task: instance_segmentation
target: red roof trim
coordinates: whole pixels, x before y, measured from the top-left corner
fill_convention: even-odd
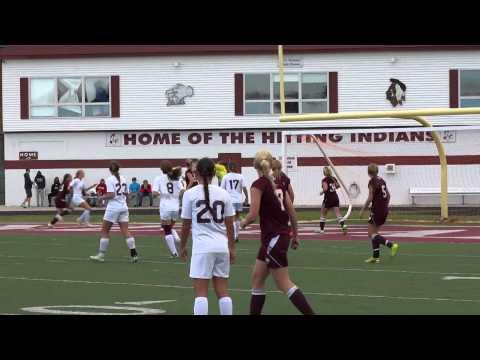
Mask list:
[[[217,55],[266,54],[277,54],[277,45],[7,45],[0,49],[0,59],[25,59],[48,58],[66,58],[99,57],[142,56],[203,55]],[[308,53],[340,53],[363,52],[402,51],[447,51],[480,50],[480,45],[284,45],[285,52]]]

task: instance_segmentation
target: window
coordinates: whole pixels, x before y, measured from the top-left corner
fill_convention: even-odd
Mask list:
[[[285,87],[285,113],[319,113],[328,111],[328,86],[327,73],[287,73],[284,75]],[[277,74],[245,74],[245,93],[244,102],[246,115],[259,114],[276,114],[280,113],[280,76]]]
[[[110,85],[110,77],[61,77],[57,78],[34,78],[30,79],[30,113],[32,118],[39,117],[70,118],[89,117],[109,117],[111,112]]]
[[[480,107],[480,70],[460,70],[460,107]]]

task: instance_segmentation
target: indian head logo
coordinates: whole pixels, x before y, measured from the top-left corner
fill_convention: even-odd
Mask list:
[[[185,98],[194,96],[194,89],[190,86],[186,86],[182,84],[176,84],[176,85],[169,89],[165,92],[165,95],[167,99],[167,106],[178,105],[184,105],[185,103]]]
[[[393,107],[395,107],[398,105],[402,105],[405,100],[405,96],[406,90],[407,89],[406,85],[402,82],[400,80],[391,78],[390,81],[391,83],[386,93],[386,99],[389,100]]]

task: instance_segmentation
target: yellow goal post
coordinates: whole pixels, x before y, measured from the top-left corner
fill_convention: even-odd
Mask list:
[[[284,55],[283,46],[279,44],[278,48],[279,86],[281,111],[280,116],[280,123],[316,121],[339,120],[386,118],[396,119],[415,120],[424,127],[434,128],[431,124],[424,116],[436,116],[463,115],[480,114],[480,107],[460,108],[433,108],[409,110],[371,111],[328,113],[320,113],[289,115],[285,114],[285,93],[284,70]],[[444,221],[448,219],[448,177],[447,158],[445,149],[437,132],[432,130],[432,137],[435,143],[437,149],[441,167],[441,203],[441,220]]]

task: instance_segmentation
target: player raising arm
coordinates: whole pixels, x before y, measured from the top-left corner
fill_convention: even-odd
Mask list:
[[[364,210],[372,203],[370,217],[368,221],[368,235],[372,242],[373,256],[364,261],[367,263],[380,263],[380,245],[384,245],[391,249],[391,256],[393,257],[397,254],[399,246],[395,243],[388,240],[378,233],[381,227],[385,222],[388,216],[390,196],[386,183],[382,178],[378,176],[378,167],[375,163],[368,166],[368,174],[370,178],[368,185],[369,191],[369,195],[365,204],[360,212],[359,217],[362,218]]]
[[[77,170],[75,177],[69,186],[73,194],[71,202],[72,207],[80,207],[84,209],[83,213],[81,215],[76,221],[81,225],[91,226],[90,221],[90,217],[91,207],[83,197],[83,192],[91,189],[97,186],[97,184],[94,184],[86,189],[84,181],[85,175],[84,170]]]
[[[228,281],[231,263],[235,260],[235,246],[233,234],[233,220],[234,212],[230,198],[226,191],[210,183],[215,175],[215,164],[211,159],[203,158],[197,163],[197,179],[200,184],[184,193],[182,201],[182,215],[183,223],[181,235],[180,255],[185,261],[187,257],[187,251],[186,247],[188,238],[192,229],[192,253],[190,267],[190,278],[192,278],[195,292],[194,315],[208,315],[208,286],[211,278],[217,296],[221,315],[233,315],[232,301],[228,292]]]
[[[180,199],[184,190],[184,189],[181,179],[181,167],[173,168],[170,161],[162,161],[161,168],[163,174],[155,178],[153,186],[153,196],[160,196],[160,201],[159,208],[161,223],[165,233],[165,242],[172,258],[178,257],[178,255],[175,243],[181,241],[177,233],[173,228],[178,215],[180,204]]]
[[[128,192],[126,179],[119,174],[120,167],[116,162],[112,162],[109,168],[112,175],[106,180],[107,188],[107,192],[101,196],[101,200],[108,200],[102,225],[102,229],[98,254],[94,256],[90,256],[90,259],[99,262],[104,262],[105,255],[109,244],[110,232],[111,228],[114,223],[118,223],[122,234],[125,237],[127,246],[130,251],[131,261],[134,263],[138,261],[138,254],[136,250],[134,237],[130,233],[128,229],[129,217],[129,213],[127,203],[127,198]]]
[[[233,206],[235,211],[234,234],[235,240],[237,243],[239,239],[238,237],[240,225],[240,215],[243,210],[242,191],[245,196],[245,204],[248,204],[248,192],[246,187],[244,178],[242,174],[236,173],[236,164],[232,162],[228,164],[229,172],[223,178],[220,187],[226,190],[230,196],[232,200]]]
[[[347,232],[347,227],[341,215],[339,205],[339,198],[336,190],[341,187],[340,186],[336,178],[332,176],[332,171],[327,165],[323,170],[323,172],[325,177],[322,181],[322,189],[321,196],[323,193],[324,197],[320,213],[320,233],[324,233],[326,217],[330,209],[333,209],[337,218],[337,220],[344,234],[348,233]]]
[[[277,288],[287,295],[296,308],[304,315],[313,315],[314,313],[307,300],[301,291],[291,280],[289,276],[287,254],[290,243],[293,250],[298,247],[297,231],[298,227],[296,213],[288,193],[275,186],[271,170],[273,159],[271,154],[266,151],[261,151],[256,154],[253,167],[257,170],[259,178],[252,185],[250,211],[241,224],[242,229],[255,221],[260,215],[261,245],[253,270],[252,283],[252,292],[250,310],[250,315],[260,315],[266,298],[265,291],[265,282],[269,274],[274,278]],[[289,219],[292,227],[292,239],[290,239]]]

